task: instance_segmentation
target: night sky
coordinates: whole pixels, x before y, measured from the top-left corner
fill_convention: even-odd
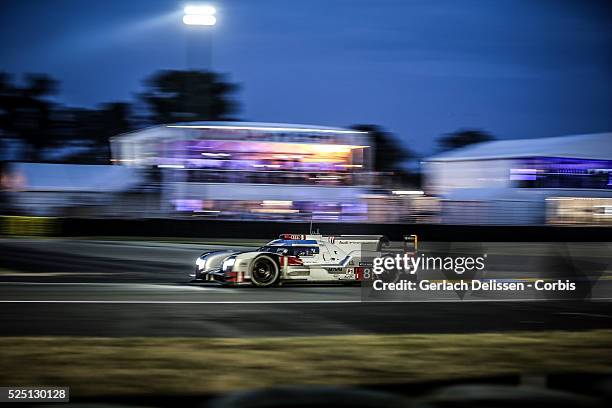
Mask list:
[[[389,129],[420,154],[433,153],[437,136],[462,128],[482,128],[500,138],[522,138],[605,131],[612,131],[612,6],[610,1],[516,0],[507,1],[363,0],[221,0],[208,2],[218,9],[218,25],[213,28],[212,69],[225,73],[230,81],[240,83],[238,119],[343,126],[359,123],[375,123]],[[181,22],[183,2],[167,0],[17,0],[1,0],[0,5],[0,70],[15,74],[30,72],[48,73],[62,81],[58,102],[75,107],[119,100],[132,101],[141,88],[142,79],[159,69],[209,68],[208,52],[194,47],[194,38],[203,38],[198,47],[208,47],[207,31],[191,32]]]

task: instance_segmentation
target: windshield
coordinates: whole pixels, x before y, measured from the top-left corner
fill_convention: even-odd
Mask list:
[[[261,252],[269,252],[283,255],[288,253],[291,248],[291,247],[271,246],[263,246],[256,251]]]
[[[260,248],[259,247],[258,252],[269,252],[284,255],[290,255],[303,257],[304,256],[312,256],[319,253],[319,247],[313,247],[281,246],[264,246]]]

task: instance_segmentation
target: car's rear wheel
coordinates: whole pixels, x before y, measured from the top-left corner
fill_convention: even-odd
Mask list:
[[[251,282],[258,287],[269,287],[278,284],[280,277],[280,270],[276,261],[268,255],[263,255],[254,259],[250,267]]]

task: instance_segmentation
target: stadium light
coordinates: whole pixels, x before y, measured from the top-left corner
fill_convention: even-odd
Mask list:
[[[216,10],[214,7],[207,5],[187,5],[184,9],[183,23],[187,25],[214,26],[216,23],[216,16],[215,18]]]
[[[184,8],[184,14],[197,15],[214,15],[216,14],[216,10],[214,7],[207,5],[189,5]]]

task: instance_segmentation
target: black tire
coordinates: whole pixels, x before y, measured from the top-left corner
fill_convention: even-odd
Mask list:
[[[269,287],[277,285],[280,279],[280,269],[278,264],[275,259],[267,255],[260,255],[251,262],[249,269],[252,284],[257,287]]]

